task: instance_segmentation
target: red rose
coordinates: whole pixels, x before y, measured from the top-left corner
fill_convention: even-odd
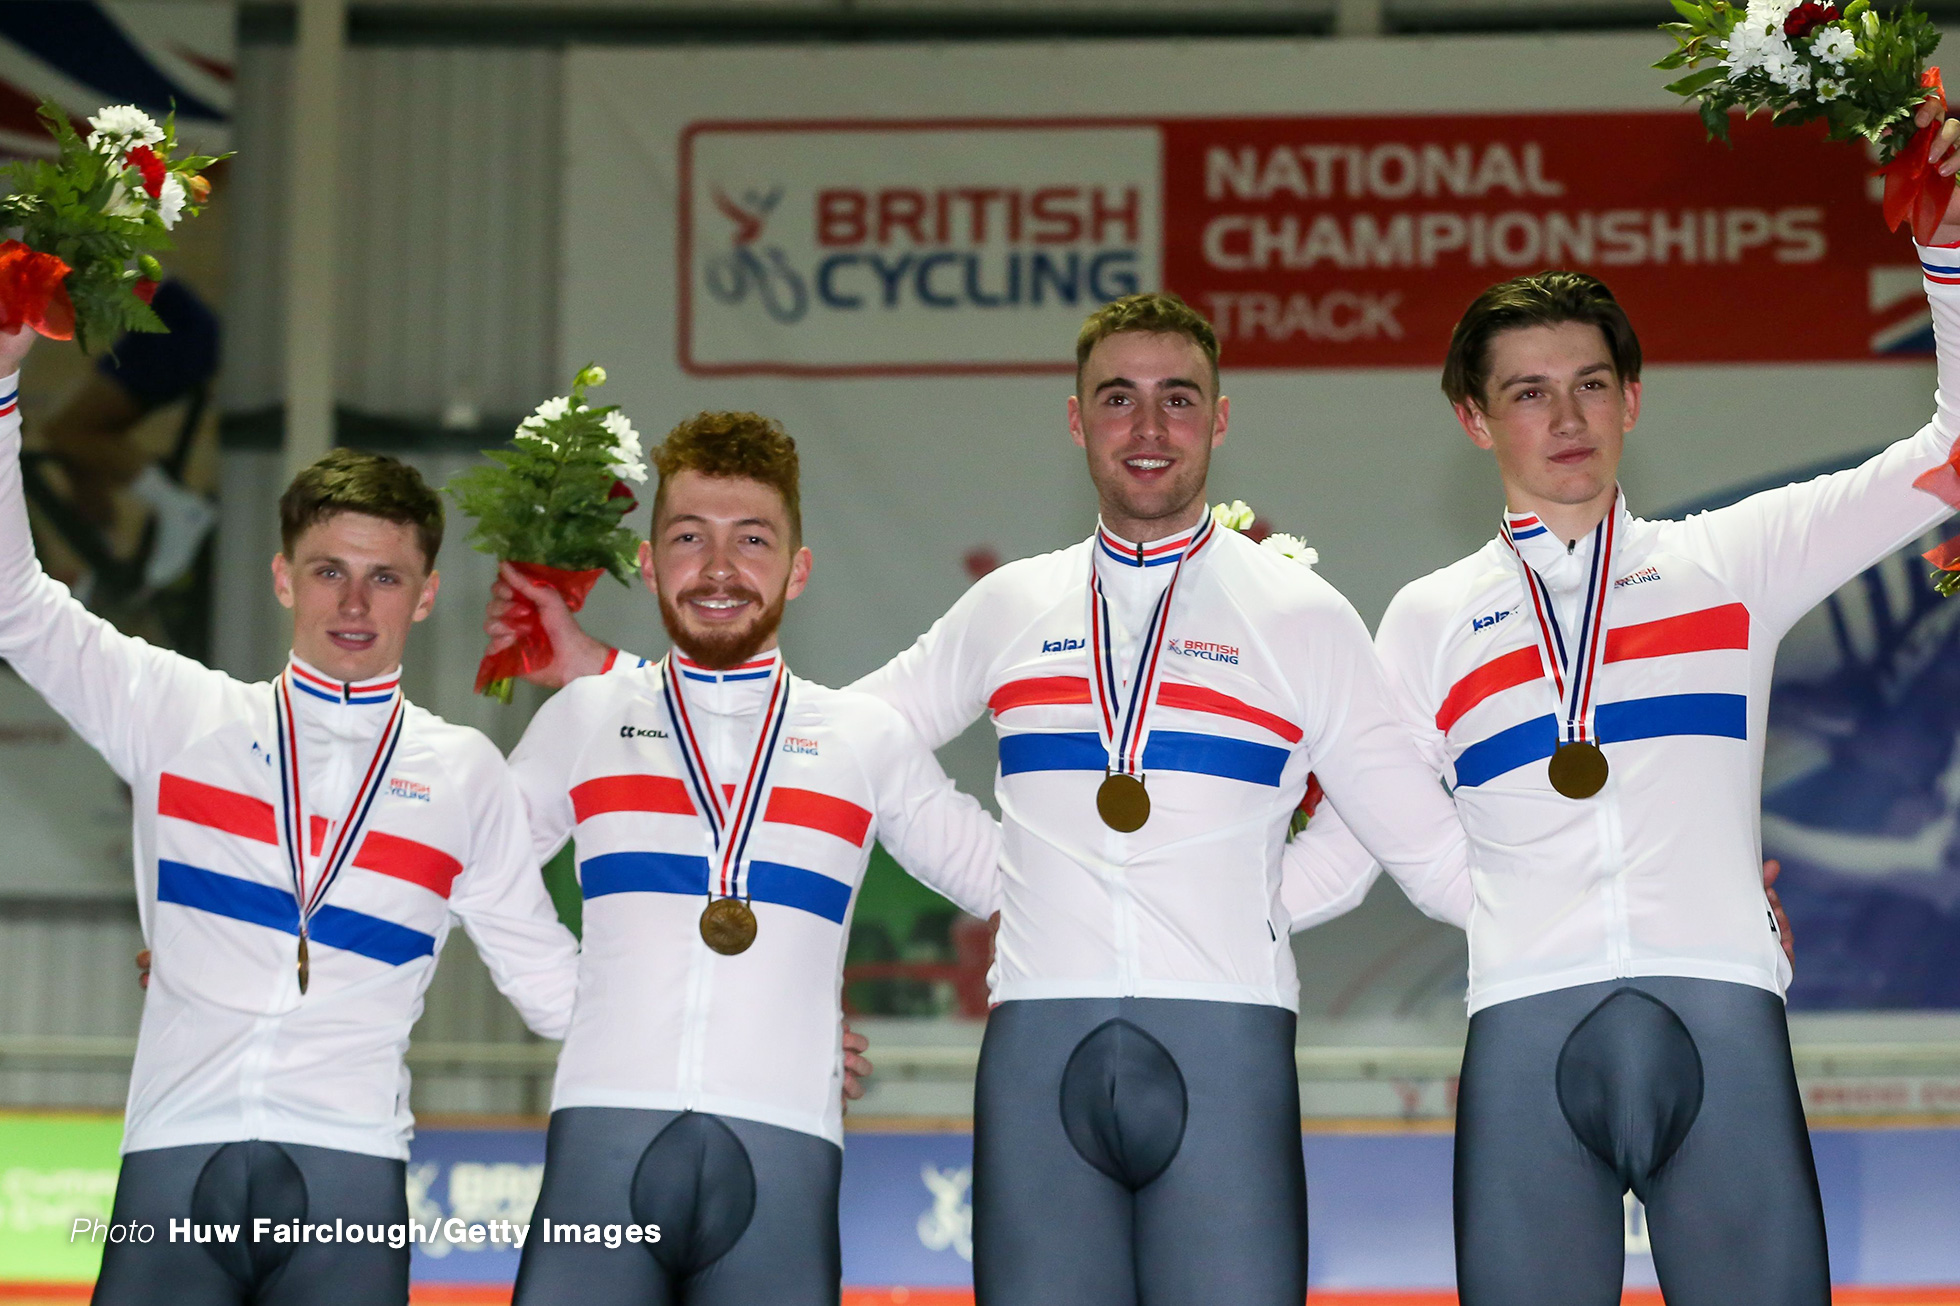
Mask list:
[[[1787,17],[1784,24],[1784,34],[1791,39],[1799,39],[1809,35],[1819,26],[1837,20],[1840,16],[1837,6],[1812,0],[1807,0],[1794,8]]]
[[[133,292],[144,304],[151,304],[158,287],[158,282],[143,276],[135,282],[132,288]]]
[[[624,512],[629,514],[637,509],[637,500],[631,488],[622,480],[616,479],[608,493],[608,502],[622,498],[629,500]]]
[[[142,178],[143,187],[152,198],[159,198],[167,172],[166,166],[161,158],[148,145],[139,145],[131,150],[126,157],[126,163],[137,169]]]

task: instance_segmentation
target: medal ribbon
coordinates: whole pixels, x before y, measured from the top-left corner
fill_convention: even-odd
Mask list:
[[[746,898],[746,869],[742,861],[749,837],[762,809],[771,766],[786,717],[789,698],[789,677],[785,662],[778,656],[756,745],[744,779],[731,804],[714,781],[685,700],[681,674],[670,653],[662,662],[662,691],[688,781],[717,850],[716,864],[710,867],[709,896]]]
[[[1219,527],[1209,513],[1174,565],[1170,579],[1155,605],[1141,641],[1138,665],[1126,700],[1119,709],[1116,702],[1119,693],[1114,656],[1114,639],[1106,597],[1092,557],[1090,568],[1089,621],[1092,655],[1091,693],[1098,710],[1098,728],[1109,757],[1110,772],[1138,776],[1148,734],[1146,719],[1160,675],[1162,650],[1174,596],[1186,565],[1211,541]]]
[[[302,784],[297,729],[291,700],[293,667],[275,684],[274,711],[281,781],[281,840],[292,878],[301,938],[306,938],[308,922],[359,845],[360,837],[400,738],[405,722],[405,700],[398,686],[392,690],[390,713],[352,799],[310,885],[306,878],[306,836],[309,828]]]
[[[1537,623],[1541,655],[1562,717],[1560,742],[1593,742],[1594,683],[1604,651],[1607,601],[1612,589],[1612,569],[1621,499],[1617,494],[1613,507],[1593,531],[1593,549],[1585,601],[1575,641],[1568,647],[1557,617],[1549,587],[1521,553],[1516,540],[1546,529],[1528,518],[1514,524],[1509,514],[1502,515],[1500,535],[1520,565]]]

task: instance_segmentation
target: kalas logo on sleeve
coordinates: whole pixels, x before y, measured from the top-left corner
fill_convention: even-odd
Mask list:
[[[1068,370],[1068,349],[1084,315],[1104,302],[1161,284],[1160,139],[1154,128],[1118,125],[892,123],[888,124],[764,123],[700,124],[683,133],[680,330],[682,366],[696,374],[840,375],[959,371]]]

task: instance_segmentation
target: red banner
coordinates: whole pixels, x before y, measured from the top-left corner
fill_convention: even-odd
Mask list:
[[[1495,281],[1549,267],[1580,268],[1603,278],[1627,307],[1650,360],[1667,362],[1855,360],[1922,349],[1930,330],[1911,245],[1884,230],[1868,158],[1859,147],[1824,142],[1821,131],[1738,122],[1733,149],[1708,141],[1698,120],[1682,113],[1614,113],[1171,121],[1164,123],[1164,281],[1215,320],[1229,367],[1437,366],[1457,317],[1476,294]]]

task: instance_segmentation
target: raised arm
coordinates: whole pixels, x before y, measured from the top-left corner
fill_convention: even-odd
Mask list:
[[[972,797],[958,790],[917,735],[894,711],[880,702],[875,708],[887,721],[877,735],[879,754],[868,763],[876,768],[872,780],[877,799],[877,837],[909,873],[972,915],[984,919],[999,909],[1001,894],[999,868],[1001,840],[998,822]]]
[[[523,800],[506,765],[487,741],[481,741],[481,755],[471,758],[466,774],[457,777],[476,801],[470,861],[454,884],[450,906],[466,929],[497,986],[519,1011],[528,1026],[541,1037],[562,1038],[569,1027],[577,979],[577,941],[559,919],[547,892],[524,813]]]
[[[1934,327],[1938,374],[1932,419],[1914,435],[1893,444],[1857,467],[1754,495],[1738,504],[1691,519],[1687,526],[1700,532],[1704,555],[1738,588],[1753,613],[1778,636],[1844,583],[1910,542],[1950,515],[1960,477],[1944,472],[1945,490],[1921,489],[1914,483],[1954,457],[1960,434],[1960,196],[1956,194],[1932,246],[1915,246]],[[1959,162],[1960,120],[1947,120],[1931,155],[1950,176]],[[1929,122],[1936,110],[1930,102],[1920,113]]]
[[[225,694],[245,691],[235,680],[185,657],[123,634],[88,610],[42,570],[34,552],[25,503],[20,462],[21,422],[17,406],[18,365],[27,348],[15,333],[0,340],[0,472],[0,654],[109,764],[125,782],[131,782],[184,744]]]

